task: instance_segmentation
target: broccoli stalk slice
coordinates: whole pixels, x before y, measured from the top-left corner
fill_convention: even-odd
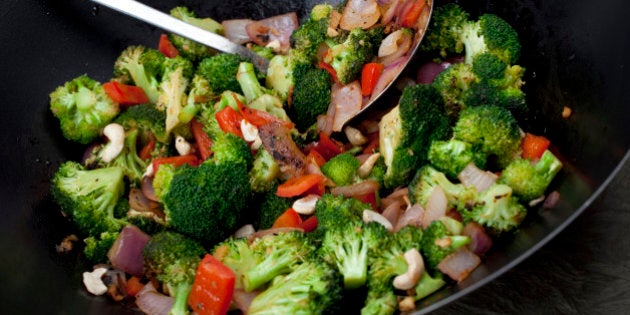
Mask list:
[[[416,285],[414,289],[415,293],[414,297],[416,301],[424,298],[435,292],[444,286],[446,283],[441,276],[432,277],[425,271]]]
[[[190,314],[188,304],[188,298],[192,289],[192,282],[181,282],[174,286],[169,286],[169,291],[174,298],[174,302],[172,307],[169,313],[171,315],[186,315]]]
[[[251,62],[241,62],[238,67],[236,78],[246,99],[247,103],[251,102],[265,94],[265,91],[258,80],[254,66]]]

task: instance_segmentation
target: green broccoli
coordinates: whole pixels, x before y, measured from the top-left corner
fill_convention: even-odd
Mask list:
[[[490,187],[480,193],[475,201],[474,206],[469,210],[460,208],[460,212],[465,220],[471,220],[489,228],[489,231],[495,234],[500,234],[511,230],[517,227],[523,220],[527,214],[526,208],[520,204],[517,198],[512,195],[512,188],[504,184],[495,183]]]
[[[276,219],[289,208],[291,207],[294,201],[293,198],[286,198],[277,196],[276,192],[278,184],[277,181],[272,188],[267,191],[260,196],[260,206],[258,212],[257,225],[258,229],[268,229],[272,227]]]
[[[268,90],[261,85],[256,75],[256,71],[253,64],[249,62],[242,62],[239,66],[237,74],[237,80],[243,92],[247,106],[254,109],[266,112],[284,121],[290,121],[290,120],[283,107],[282,99],[274,94],[274,91]],[[227,100],[229,105],[232,106],[229,102],[231,100]]]
[[[418,204],[425,206],[436,187],[440,187],[446,196],[450,205],[459,208],[465,207],[477,198],[477,191],[473,186],[468,187],[461,184],[454,184],[447,178],[446,174],[439,171],[430,165],[425,165],[417,171],[411,182],[408,185],[410,201],[414,204]]]
[[[198,61],[204,58],[212,55],[216,53],[213,49],[209,47],[173,33],[169,33],[168,37],[171,43],[177,48],[181,55],[194,62]],[[223,31],[222,24],[208,17],[204,18],[200,18],[196,16],[195,12],[188,8],[183,6],[177,6],[170,10],[170,15],[187,23],[213,33],[222,35]]]
[[[392,284],[395,277],[407,272],[408,264],[404,256],[407,251],[420,248],[420,242],[422,238],[422,230],[412,226],[408,226],[395,233],[389,234],[381,238],[377,247],[369,253],[369,264],[367,283],[368,294],[364,305],[360,314],[379,314],[381,315],[392,314],[398,309],[397,296],[395,290]]]
[[[273,280],[278,276],[289,273],[314,252],[314,247],[304,233],[296,231],[280,233],[275,235],[269,235],[256,239],[250,246],[255,256],[260,257],[256,263],[244,272],[243,277],[243,286],[246,291],[250,292],[259,288]]]
[[[266,87],[274,90],[283,101],[289,97],[292,92],[295,81],[293,75],[295,65],[303,64],[310,65],[311,61],[304,52],[294,49],[290,49],[287,55],[279,54],[270,59],[265,81],[265,85]]]
[[[291,99],[290,116],[295,123],[298,130],[304,131],[317,122],[317,117],[327,112],[331,99],[331,89],[332,79],[330,74],[325,70],[316,68],[309,64],[302,63],[294,66],[292,72],[292,76],[294,81]]]
[[[508,109],[492,105],[487,105],[483,106],[470,107],[463,110],[460,115],[453,129],[453,138],[470,143],[473,147],[490,156],[496,157],[499,166],[504,167],[520,155],[521,134],[517,121]]]
[[[140,185],[142,180],[143,175],[147,166],[146,162],[138,156],[137,144],[139,131],[136,129],[132,129],[125,132],[123,146],[121,151],[116,157],[109,161],[103,161],[103,154],[108,151],[108,148],[114,144],[110,141],[93,149],[89,157],[84,162],[86,166],[102,168],[115,166],[123,169],[124,175],[128,179],[132,186],[136,187]]]
[[[443,98],[445,105],[445,111],[450,118],[456,118],[460,111],[467,106],[464,100],[466,93],[474,82],[478,79],[472,71],[472,66],[464,63],[457,63],[451,65],[447,68],[436,75],[432,83],[433,86],[439,91]]]
[[[496,55],[507,64],[515,64],[520,56],[520,52],[521,46],[518,34],[514,28],[502,18],[493,14],[485,14],[480,16],[477,21],[470,21],[463,24],[460,39],[463,43],[465,48],[465,63],[472,64],[474,57],[480,53],[489,52]]]
[[[160,95],[160,89],[159,84],[162,79],[166,57],[158,50],[139,45],[127,47],[119,56],[115,62],[114,67],[114,76],[123,82],[130,82],[143,89],[152,104],[156,104]]]
[[[247,47],[255,53],[269,60],[275,56],[276,54],[273,47],[271,47],[263,46],[252,43],[248,43]]]
[[[85,246],[84,253],[87,259],[92,263],[107,263],[108,259],[107,254],[109,250],[113,245],[119,235],[119,232],[114,232],[106,231],[97,236],[90,236],[84,239]]]
[[[252,268],[264,257],[260,257],[260,253],[253,251],[247,238],[236,238],[230,237],[215,246],[212,252],[214,257],[216,258],[233,271],[235,275],[235,289],[244,289],[244,285],[243,281],[245,272]]]
[[[427,52],[433,54],[439,55],[439,57],[444,58],[454,54],[462,54],[464,46],[460,37],[465,23],[469,23],[469,14],[458,5],[453,3],[437,6],[434,10],[425,36],[420,47],[421,51]]]
[[[91,78],[86,75],[81,75],[56,88],[50,95],[50,109],[54,116],[59,119],[61,129],[65,138],[84,144],[90,143],[98,137],[100,130],[113,120],[120,111],[118,103],[109,98],[100,83]]]
[[[154,174],[152,182],[152,185],[154,189],[154,194],[158,200],[162,200],[163,196],[167,193],[171,181],[175,172],[176,167],[174,165],[167,163],[163,163],[165,164],[160,164],[157,170],[154,170]]]
[[[445,139],[449,137],[450,129],[449,121],[444,112],[443,101],[438,91],[430,85],[415,85],[405,88],[397,106],[383,116],[379,124],[379,150],[387,167],[384,179],[385,188],[393,188],[408,183],[416,169],[426,161],[428,148],[432,141]]]
[[[123,126],[125,130],[137,129],[139,132],[139,140],[143,143],[148,143],[152,138],[162,143],[169,143],[169,136],[166,132],[165,124],[166,118],[166,112],[159,110],[152,104],[141,104],[139,105],[131,106],[124,110],[114,121],[114,122]]]
[[[336,227],[340,222],[350,222],[362,219],[363,210],[372,209],[371,205],[361,202],[355,198],[341,196],[343,195],[336,196],[326,192],[316,203],[315,214],[318,220],[317,228],[309,234],[312,238],[318,242],[320,242],[328,229]]]
[[[263,193],[271,190],[276,186],[280,172],[279,166],[271,154],[263,148],[260,148],[257,152],[253,162],[253,166],[249,172],[252,191],[256,193]]]
[[[67,161],[61,165],[54,175],[51,182],[51,193],[54,199],[61,208],[65,212],[73,219],[79,229],[88,236],[98,236],[104,232],[117,232],[126,224],[125,220],[115,217],[115,210],[125,191],[124,178],[124,170],[119,167],[98,168],[89,170],[78,163],[73,161]]]
[[[341,295],[341,287],[339,284],[339,277],[335,269],[323,262],[315,260],[302,263],[286,276],[282,276],[275,279],[269,287],[258,295],[253,299],[247,313],[253,315],[270,314],[320,314],[325,313],[333,307],[339,302]]]
[[[374,56],[374,50],[378,45],[380,37],[378,32],[371,32],[355,27],[341,43],[335,44],[330,47],[329,52],[324,58],[324,62],[328,63],[335,71],[338,81],[343,84],[347,84],[357,79],[361,72],[363,65],[371,60]]]
[[[303,51],[310,59],[315,60],[319,46],[326,41],[328,28],[330,24],[330,14],[332,11],[332,7],[328,4],[318,4],[313,7],[307,20],[302,23],[291,35],[291,46],[295,49]]]
[[[169,294],[174,298],[174,303],[169,314],[189,314],[189,311],[187,302],[195,276],[196,270],[201,258],[206,252],[204,248],[197,242],[178,233],[170,231],[165,231],[154,234],[142,250],[144,268],[147,275],[155,278],[167,286]]]
[[[538,161],[533,161],[519,158],[509,164],[503,169],[498,181],[509,186],[513,189],[514,194],[524,201],[527,202],[543,196],[545,191],[553,179],[562,167],[562,163],[551,151],[546,150]]]
[[[368,261],[368,253],[380,245],[379,240],[387,235],[387,231],[380,223],[372,223],[364,224],[360,217],[350,221],[337,221],[335,225],[330,224],[326,230],[320,247],[320,251],[324,260],[336,267],[342,276],[345,289],[355,289],[364,285],[367,279]]]
[[[321,170],[323,174],[333,181],[336,185],[341,186],[349,185],[355,182],[358,178],[357,172],[361,164],[358,158],[357,158],[352,154],[348,152],[344,152],[333,157],[321,166]]]
[[[182,111],[187,104],[187,94],[193,74],[193,65],[189,60],[179,56],[172,58],[168,58],[165,63],[165,67],[162,80],[160,83],[160,95],[156,104],[157,108],[166,112],[166,120],[165,125],[167,134],[182,124],[179,118]]]
[[[486,155],[473,149],[472,145],[463,141],[455,139],[451,139],[443,141],[435,141],[431,143],[428,153],[428,159],[431,165],[435,167],[436,169],[445,173],[450,179],[456,179],[458,175],[469,163],[473,163],[479,168],[484,169],[486,162]]]
[[[438,220],[430,223],[424,231],[423,237],[420,243],[421,251],[425,260],[425,266],[430,273],[437,273],[437,265],[447,256],[457,250],[457,249],[470,243],[470,237],[462,235],[454,235],[449,231],[444,223]]]
[[[242,93],[240,86],[236,78],[236,75],[238,71],[239,64],[247,60],[236,54],[221,53],[216,55],[202,59],[199,63],[197,67],[196,73],[207,79],[213,94],[218,95],[226,91],[232,91],[238,93]]]
[[[175,230],[200,240],[214,243],[224,239],[237,229],[246,215],[252,194],[248,172],[253,158],[244,140],[235,136],[226,135],[216,139],[212,147],[214,154],[213,158],[207,160],[197,167],[182,166],[177,168],[161,199],[164,204],[167,224]]]

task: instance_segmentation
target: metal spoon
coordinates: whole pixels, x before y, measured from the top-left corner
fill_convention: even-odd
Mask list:
[[[252,60],[253,64],[263,73],[267,73],[269,60],[259,55],[242,45],[237,44],[224,37],[205,30],[182,21],[158,10],[134,0],[91,0],[115,10],[143,21],[165,30],[190,39],[222,52],[237,54]]]

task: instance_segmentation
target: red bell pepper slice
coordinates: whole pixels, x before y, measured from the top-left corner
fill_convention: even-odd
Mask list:
[[[312,148],[322,155],[326,160],[330,160],[333,157],[343,152],[343,145],[332,139],[324,132],[320,132],[318,142]]]
[[[536,135],[530,133],[526,133],[521,145],[522,149],[522,158],[527,159],[534,160],[539,159],[548,148],[551,142],[545,137]]]
[[[173,58],[179,55],[179,51],[178,50],[172,43],[168,38],[169,37],[165,34],[161,34],[158,45],[158,50],[167,57],[169,58]]]
[[[313,187],[319,184],[324,182],[325,178],[324,176],[317,174],[307,174],[297,177],[291,178],[278,186],[276,193],[277,196],[284,197],[293,197],[298,196],[303,194]]]
[[[257,127],[260,127],[267,124],[274,122],[279,122],[286,126],[287,128],[292,129],[294,126],[294,124],[288,121],[282,120],[271,114],[267,112],[248,107],[240,101],[234,96],[240,114],[246,121]]]
[[[241,114],[235,110],[228,106],[225,107],[225,108],[217,112],[215,115],[220,128],[225,132],[232,133],[242,138],[242,132],[240,128],[241,122],[243,118]]]
[[[191,121],[191,131],[194,138],[196,142],[198,151],[200,156],[202,160],[207,160],[212,154],[211,147],[213,143],[209,136],[203,129],[204,125],[196,119],[194,117]]]
[[[302,220],[300,216],[294,209],[290,208],[289,208],[275,220],[273,226],[272,224],[272,228],[291,227],[298,227],[302,224]]]
[[[318,224],[318,220],[317,220],[316,216],[313,215],[305,220],[303,220],[301,224],[298,227],[304,230],[304,232],[309,232],[313,231],[317,228]]]
[[[313,163],[320,167],[324,164],[326,163],[326,159],[316,150],[315,149],[311,149],[307,155],[307,157],[306,158],[309,163]]]
[[[384,68],[384,65],[380,63],[376,63],[372,62],[373,63],[368,63],[363,66],[362,71],[361,78],[362,96],[370,96],[372,93]]]
[[[147,95],[141,87],[130,85],[125,84],[115,81],[105,82],[102,86],[105,92],[111,99],[118,103],[122,105],[132,105],[143,104],[149,102]]]
[[[164,164],[168,164],[172,165],[176,167],[186,164],[193,166],[199,166],[200,162],[196,155],[192,154],[188,154],[188,155],[164,157],[154,159],[152,163],[152,167],[154,171],[158,170],[160,165]]]
[[[426,0],[411,0],[411,3],[407,4],[402,14],[401,26],[407,28],[412,28],[416,23],[426,3]]]
[[[155,148],[155,139],[151,139],[140,151],[138,155],[143,161],[146,161],[152,158],[151,153]]]
[[[234,291],[235,281],[235,275],[233,271],[211,255],[207,253],[198,266],[193,284],[188,300],[188,304],[196,315],[222,315],[228,312]]]
[[[333,82],[338,83],[339,83],[338,77],[336,71],[332,66],[331,64],[321,61],[318,63],[318,67],[327,71],[331,76],[333,80]]]

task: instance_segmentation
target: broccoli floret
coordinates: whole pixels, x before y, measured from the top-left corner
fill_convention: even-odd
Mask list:
[[[417,171],[414,177],[408,187],[410,201],[414,204],[418,204],[425,206],[436,187],[440,187],[446,196],[450,205],[459,208],[465,207],[476,198],[476,190],[473,186],[468,187],[461,184],[455,184],[450,181],[445,174],[437,170],[430,165],[426,165]]]
[[[515,64],[520,56],[521,45],[516,31],[511,25],[501,18],[493,14],[484,14],[476,21],[470,21],[464,24],[461,32],[460,39],[464,43],[466,57],[465,62],[471,64],[475,56],[481,53],[488,52],[496,55],[502,60],[508,64]]]
[[[270,47],[258,45],[253,43],[249,43],[247,46],[250,50],[268,60],[269,60],[275,56],[276,54],[273,47]]]
[[[435,167],[438,170],[443,172],[451,179],[456,179],[458,175],[469,163],[473,163],[479,168],[484,169],[486,162],[486,155],[473,149],[472,145],[463,141],[454,139],[451,139],[443,141],[435,141],[431,143],[428,154],[428,159],[431,165]]]
[[[164,69],[164,63],[167,58],[158,50],[139,45],[127,47],[119,56],[115,62],[114,67],[114,76],[125,82],[130,82],[142,88],[152,104],[156,104],[160,95],[160,89],[159,84],[161,80]]]
[[[553,179],[562,167],[562,163],[551,151],[546,150],[538,161],[533,161],[519,158],[508,164],[501,174],[498,181],[511,187],[515,195],[526,202],[533,200],[542,196]]]
[[[269,113],[282,120],[290,121],[283,107],[283,103],[281,98],[275,95],[273,91],[268,90],[262,86],[256,76],[256,72],[253,64],[249,62],[244,62],[239,65],[237,76],[237,79],[243,92],[247,106],[259,110]]]
[[[155,195],[158,200],[162,200],[163,197],[167,192],[176,169],[174,165],[168,163],[164,163],[159,166],[157,170],[153,170],[155,171],[152,183],[154,190]]]
[[[335,71],[338,81],[343,84],[347,84],[355,80],[359,77],[361,71],[364,64],[370,61],[374,55],[374,48],[377,47],[378,39],[378,32],[371,32],[358,28],[351,30],[346,39],[341,43],[331,46],[328,53],[324,58],[324,61],[332,66]]]
[[[273,184],[275,185],[261,196],[260,207],[258,213],[258,221],[257,225],[259,230],[262,229],[268,229],[272,227],[276,219],[289,208],[292,206],[294,200],[291,198],[286,198],[277,196],[276,192],[278,184]]]
[[[119,236],[119,232],[112,232],[106,231],[97,236],[90,236],[84,239],[85,246],[84,251],[85,256],[90,262],[95,264],[100,263],[107,263],[108,261],[107,253],[114,243]]]
[[[447,256],[459,248],[470,243],[470,237],[461,235],[454,235],[447,229],[445,224],[441,221],[432,221],[424,231],[423,237],[421,241],[421,249],[428,272],[435,273],[437,272],[437,265]]]
[[[304,131],[317,122],[317,117],[327,112],[331,99],[331,85],[332,81],[331,76],[326,70],[316,68],[309,64],[298,64],[293,67],[292,75],[294,80],[293,91],[291,98],[291,119],[295,122],[297,130]]]
[[[165,63],[165,69],[160,87],[160,95],[156,104],[157,108],[166,112],[166,120],[165,125],[167,134],[183,123],[179,119],[183,109],[186,106],[187,94],[190,82],[193,75],[193,65],[189,60],[179,56],[173,58],[168,58]]]
[[[341,287],[339,284],[339,277],[335,269],[323,262],[315,260],[302,263],[286,276],[282,276],[275,279],[269,287],[253,299],[249,308],[248,314],[319,314],[324,313],[339,302],[341,295]]]
[[[361,314],[392,314],[396,311],[398,306],[396,293],[392,283],[395,276],[407,273],[408,265],[404,255],[407,251],[420,248],[420,242],[422,238],[422,230],[412,226],[408,226],[395,233],[386,235],[380,239],[378,247],[373,250],[369,253],[369,259],[370,265],[368,271],[367,286],[368,292],[365,304],[361,311]]]
[[[309,59],[302,51],[292,49],[285,55],[279,54],[270,59],[266,77],[265,78],[265,86],[268,88],[273,89],[282,100],[286,100],[294,86],[293,70],[296,65],[301,64],[305,64],[309,65],[311,61]]]
[[[464,63],[457,63],[451,65],[446,69],[437,74],[433,81],[432,85],[439,91],[443,98],[445,105],[445,111],[450,118],[456,118],[460,110],[467,105],[464,100],[465,93],[470,89],[470,87],[477,79],[475,75],[472,71],[472,66]]]
[[[361,164],[358,158],[357,158],[352,154],[348,152],[344,152],[332,158],[321,166],[321,172],[339,186],[351,185],[358,177],[357,172]]]
[[[318,225],[315,231],[309,233],[316,240],[321,240],[326,230],[339,224],[339,222],[353,221],[360,220],[362,217],[363,210],[373,208],[368,204],[364,203],[355,198],[349,197],[345,197],[341,195],[336,196],[329,193],[326,193],[317,201],[315,209],[316,216],[318,220]]]
[[[99,167],[99,168],[116,166],[122,169],[125,176],[134,187],[140,185],[143,174],[147,166],[145,161],[138,156],[137,144],[139,131],[136,129],[132,129],[124,133],[124,144],[121,151],[113,160],[106,162],[102,160],[102,156],[109,146],[113,146],[113,142],[109,142],[92,150],[91,156],[85,160],[85,164],[91,167]]]
[[[189,314],[187,302],[195,276],[196,270],[201,258],[206,252],[204,248],[197,242],[178,233],[170,231],[164,231],[153,235],[142,250],[144,269],[148,276],[154,277],[167,286],[169,293],[175,300],[169,314]]]
[[[328,28],[330,24],[330,14],[332,11],[332,6],[325,4],[320,4],[313,7],[308,19],[301,24],[291,35],[291,46],[302,51],[311,59],[315,60],[318,49],[319,45],[325,42],[327,35]]]
[[[111,167],[88,170],[78,163],[73,161],[67,161],[61,165],[52,178],[51,191],[53,198],[61,208],[65,212],[74,220],[80,230],[88,236],[97,236],[104,232],[118,232],[126,223],[123,219],[115,218],[115,209],[125,190],[123,169],[119,167]]]
[[[243,281],[245,272],[249,270],[263,259],[257,252],[253,251],[248,240],[245,238],[235,238],[231,237],[214,246],[213,252],[213,256],[222,262],[222,263],[233,271],[235,275],[235,289],[244,289]]]
[[[438,54],[442,59],[452,54],[459,54],[463,52],[464,47],[460,35],[462,32],[464,24],[469,22],[469,14],[458,5],[453,3],[449,3],[436,7],[434,10],[425,36],[420,47],[421,51]]]
[[[268,235],[255,240],[250,246],[254,253],[260,258],[257,263],[244,272],[243,279],[243,285],[245,290],[250,292],[258,288],[271,281],[278,276],[289,273],[292,271],[310,255],[314,252],[314,246],[310,244],[308,239],[302,232],[295,231],[281,233],[274,235]]]
[[[508,109],[491,105],[483,105],[485,106],[470,107],[463,110],[460,115],[453,129],[453,138],[470,143],[473,147],[490,156],[496,157],[499,166],[503,167],[520,155],[521,134],[517,121]]]
[[[519,203],[518,199],[512,195],[512,188],[504,184],[495,183],[490,187],[479,194],[471,210],[459,210],[465,220],[471,220],[489,228],[491,233],[498,234],[509,231],[515,228],[522,222],[528,212],[525,207]]]
[[[197,67],[196,73],[207,79],[210,87],[215,95],[218,95],[225,91],[232,91],[238,93],[242,93],[241,89],[236,77],[240,63],[246,61],[244,58],[236,54],[221,53],[216,55],[202,59]]]
[[[321,244],[320,251],[324,260],[336,267],[342,276],[345,289],[355,289],[364,285],[367,279],[368,261],[368,253],[380,245],[379,240],[387,235],[387,231],[380,223],[373,223],[365,224],[359,218],[352,221],[338,221],[335,226],[331,224],[326,231]]]
[[[252,191],[256,193],[263,193],[272,190],[277,183],[280,173],[280,169],[277,163],[271,154],[263,148],[260,148],[256,154],[251,170],[249,171],[250,179],[250,183],[252,187]]]
[[[217,139],[213,147],[214,157],[205,161],[197,167],[184,166],[177,168],[168,186],[162,196],[168,225],[175,230],[203,241],[211,242],[217,242],[224,239],[236,230],[247,212],[249,203],[252,195],[248,172],[247,160],[251,161],[251,152],[242,150],[250,155],[248,157],[237,154],[241,150],[241,146],[228,139],[229,135]],[[227,144],[217,144],[223,141]],[[249,150],[245,142],[245,147]]]
[[[54,116],[58,118],[60,123],[60,127],[65,138],[83,144],[87,144],[95,140],[99,135],[101,129],[111,122],[120,111],[118,103],[108,97],[100,83],[91,78],[86,75],[81,75],[56,88],[50,95],[50,109]]]
[[[192,61],[198,61],[206,57],[213,55],[215,52],[212,48],[178,35],[170,33],[168,37],[172,44],[177,48],[181,55]],[[208,17],[202,18],[197,17],[194,11],[186,7],[178,6],[170,10],[170,15],[187,23],[213,33],[222,35],[223,31],[222,24]]]
[[[166,132],[165,124],[166,118],[166,113],[157,109],[153,104],[139,104],[141,105],[130,106],[113,121],[123,126],[125,130],[136,129],[139,131],[140,142],[147,143],[153,138],[162,143],[169,143],[169,136]]]
[[[212,146],[214,157],[214,161],[218,164],[222,164],[239,163],[244,165],[247,170],[251,169],[254,159],[250,149],[246,141],[239,137],[230,133],[225,133],[216,137]]]
[[[432,141],[445,139],[449,137],[450,127],[449,122],[446,116],[442,99],[438,91],[430,85],[415,85],[405,88],[397,106],[388,113],[384,115],[379,124],[379,150],[387,167],[384,179],[385,188],[394,188],[409,182],[414,172],[427,158],[428,147]]]

